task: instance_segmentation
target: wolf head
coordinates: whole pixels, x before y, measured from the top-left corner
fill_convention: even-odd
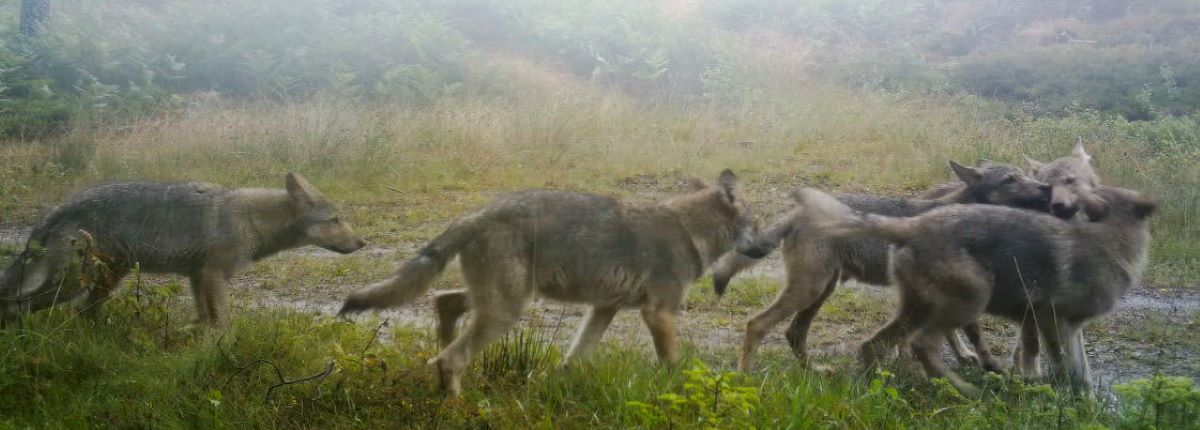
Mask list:
[[[302,232],[304,242],[343,254],[351,253],[365,246],[365,241],[353,231],[351,227],[338,218],[334,208],[319,191],[298,174],[289,172],[286,177],[286,188],[294,213],[298,214],[296,227]]]
[[[976,167],[967,167],[950,160],[949,163],[957,177],[966,185],[968,191],[975,199],[977,203],[990,204],[1040,210],[1047,210],[1050,199],[1052,188],[1047,184],[1029,176],[1018,167],[988,160],[978,160]]]
[[[738,190],[738,177],[730,170],[726,169],[720,175],[713,186],[698,180],[688,180],[690,188],[696,191],[674,198],[671,204],[677,208],[684,223],[692,233],[694,242],[700,243],[701,253],[707,264],[737,246],[746,247],[758,236],[758,223],[748,203]],[[717,293],[722,294],[724,290],[718,289]]]
[[[742,197],[737,188],[738,178],[731,170],[725,169],[718,178],[717,186],[719,195],[722,201],[727,204],[727,208],[732,210],[734,222],[734,244],[736,245],[748,243],[758,236],[759,230],[758,222],[746,200]]]
[[[1072,218],[1083,207],[1082,200],[1089,197],[1100,184],[1099,178],[1095,173],[1090,163],[1091,158],[1080,141],[1069,156],[1063,157],[1048,163],[1041,163],[1027,156],[1025,157],[1031,167],[1030,174],[1039,180],[1050,184],[1052,188],[1050,203],[1050,210],[1055,216],[1066,219]]]

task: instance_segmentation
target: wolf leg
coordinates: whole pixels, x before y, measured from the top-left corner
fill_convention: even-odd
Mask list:
[[[962,379],[952,370],[947,367],[942,357],[942,346],[946,333],[951,331],[938,328],[934,326],[925,326],[913,340],[912,345],[913,354],[922,365],[928,377],[933,378],[940,377],[946,379],[966,397],[978,397],[979,391],[976,387]]]
[[[1069,377],[1072,387],[1083,393],[1090,393],[1091,385],[1090,367],[1087,361],[1081,326],[1064,322],[1060,327],[1060,339],[1064,340],[1066,348],[1066,363]]]
[[[1045,321],[1038,325],[1044,344],[1044,349],[1048,356],[1049,375],[1057,384],[1066,380],[1066,364],[1064,361],[1062,346],[1065,340],[1060,337],[1060,332],[1064,332],[1058,327],[1064,324],[1062,321],[1055,320],[1051,314],[1047,311],[1046,318],[1039,318],[1039,321]]]
[[[473,300],[472,314],[465,331],[436,357],[429,361],[434,365],[442,388],[453,396],[461,396],[461,383],[462,373],[470,361],[473,355],[481,351],[493,340],[506,332],[517,322],[524,307],[524,300],[494,300],[500,298],[493,294],[492,300],[482,301]]]
[[[641,312],[644,321],[651,333],[657,354],[661,362],[671,365],[677,362],[679,358],[677,347],[677,340],[676,313],[671,309],[661,307],[643,308]]]
[[[1018,343],[1018,347],[1014,349],[1013,358],[1013,364],[1017,374],[1024,378],[1036,378],[1040,372],[1040,367],[1038,361],[1040,345],[1038,325],[1031,320],[1021,322]]]
[[[963,327],[962,331],[967,335],[968,339],[977,352],[977,362],[984,370],[999,373],[1004,373],[1004,367],[1000,362],[991,352],[983,336],[982,329],[978,322],[974,322]],[[957,339],[959,336],[952,336]]]
[[[197,277],[199,282],[193,284],[193,296],[203,296],[203,300],[197,300],[197,312],[207,311],[200,315],[200,319],[215,327],[224,327],[228,325],[228,316],[225,289],[228,276],[225,271],[217,270],[202,270]]]
[[[434,298],[434,305],[438,320],[437,332],[439,341],[439,347],[445,349],[455,339],[457,324],[463,314],[470,310],[469,298],[466,289],[460,289],[437,293]]]
[[[951,347],[951,351],[956,360],[962,363],[982,364],[979,356],[966,345],[956,331],[948,331],[945,336],[945,341]]]
[[[593,306],[589,311],[574,340],[565,362],[573,362],[587,357],[592,353],[602,338],[603,334],[620,308],[604,306]]]
[[[838,285],[840,274],[835,274],[826,285],[824,291],[813,304],[797,313],[785,332],[785,337],[795,357],[803,363],[807,363],[807,337],[811,324],[819,310],[836,289]]]
[[[896,348],[903,341],[907,341],[915,330],[929,319],[930,307],[901,288],[900,304],[892,320],[861,345],[859,349],[859,359],[866,370],[873,370],[877,365],[882,355]]]
[[[818,310],[829,284],[836,282],[836,272],[818,270],[809,272],[789,269],[789,278],[787,287],[781,291],[773,303],[752,317],[746,324],[746,333],[743,340],[742,353],[738,367],[743,371],[750,371],[753,366],[753,357],[763,338],[777,324],[788,317],[794,315],[799,311],[806,311],[812,308],[812,315],[804,318],[797,316],[800,324],[794,330],[803,332],[803,337],[798,333],[792,335],[798,341],[803,341],[807,333],[807,325]],[[805,353],[803,346],[798,352],[793,344],[793,350],[799,357]]]
[[[489,258],[488,254],[502,256],[508,253],[509,249],[480,249],[465,251],[461,256],[461,265],[468,288],[466,296],[471,315],[464,331],[428,363],[435,368],[442,389],[452,396],[460,396],[462,391],[461,378],[473,355],[483,350],[491,341],[507,332],[518,320],[533,292],[531,283],[525,269],[530,264],[520,258]]]

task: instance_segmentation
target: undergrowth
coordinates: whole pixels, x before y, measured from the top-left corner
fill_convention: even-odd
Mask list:
[[[703,357],[687,346],[683,366],[667,367],[656,364],[650,351],[607,341],[593,358],[566,368],[558,368],[559,351],[542,329],[524,327],[482,352],[466,375],[463,399],[444,398],[424,361],[437,352],[429,328],[374,320],[359,324],[285,310],[239,309],[228,331],[216,331],[188,324],[191,310],[174,284],[157,293],[129,290],[116,297],[96,321],[62,307],[34,315],[0,333],[0,427],[80,427],[102,422],[110,426],[237,428],[259,427],[349,428],[402,427],[435,428],[485,427],[588,428],[829,428],[994,427],[1019,428],[1119,426],[1129,428],[1166,428],[1170,422],[1186,426],[1195,415],[1196,389],[1183,378],[1158,378],[1117,386],[1121,402],[1114,404],[1059,395],[1047,385],[1028,384],[1000,376],[969,373],[988,393],[978,399],[963,398],[942,380],[930,384],[886,371],[860,376],[852,371],[828,374],[805,371],[786,356],[767,354],[760,370],[747,374],[721,369],[732,360],[724,353]]]

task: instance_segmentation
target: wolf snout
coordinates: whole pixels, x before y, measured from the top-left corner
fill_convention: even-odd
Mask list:
[[[354,252],[368,245],[364,239],[358,238],[360,239],[355,240],[351,245],[347,246],[344,245],[340,246],[333,246],[327,248],[331,250],[341,254],[349,254]]]
[[[1051,212],[1057,217],[1065,219],[1072,218],[1079,210],[1078,206],[1074,205],[1067,205],[1061,202],[1053,202],[1051,205]]]

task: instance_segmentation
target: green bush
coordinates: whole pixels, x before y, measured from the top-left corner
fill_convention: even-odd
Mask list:
[[[1113,389],[1120,397],[1125,426],[1132,428],[1160,429],[1165,428],[1195,428],[1200,422],[1200,390],[1191,379],[1183,377],[1168,377],[1160,374],[1149,378],[1138,379],[1125,383],[1113,385]]]
[[[447,14],[462,19],[460,27],[475,40],[485,40],[512,50],[531,53],[560,62],[578,76],[597,81],[616,84],[639,93],[654,94],[665,90],[694,95],[700,94],[702,74],[716,61],[706,43],[705,32],[667,17],[658,3],[635,0],[599,2],[579,0],[558,1],[550,0],[467,0],[445,2]]]
[[[174,2],[114,2],[83,0],[58,4],[48,31],[39,38],[0,45],[0,112],[0,136],[36,135],[61,129],[73,112],[88,110],[95,116],[122,117],[129,113],[144,113],[170,106],[174,95],[211,90],[225,95],[278,98],[304,96],[329,89],[347,97],[375,97],[404,102],[426,102],[455,92],[467,76],[468,64],[475,51],[464,37],[424,2],[370,0],[349,5],[331,0],[220,2],[189,0]],[[0,31],[5,40],[16,41],[14,16],[0,16]],[[14,8],[0,8],[0,14],[15,14]]]
[[[965,89],[971,93],[1023,103],[1035,114],[1062,115],[1085,108],[1117,113],[1135,120],[1151,119],[1164,114],[1190,114],[1200,105],[1200,69],[1200,54],[1194,50],[1138,47],[1104,48],[1077,46],[1055,46],[1035,49],[1013,49],[974,55],[964,59],[956,73]]]

